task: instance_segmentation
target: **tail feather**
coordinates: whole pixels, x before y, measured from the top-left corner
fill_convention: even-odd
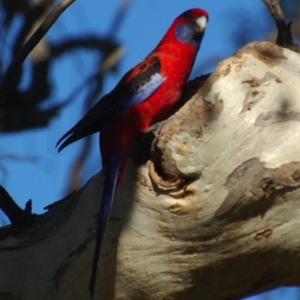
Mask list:
[[[62,136],[59,140],[56,145],[57,148],[58,146],[58,152],[59,152],[69,145],[79,140],[96,132],[98,132],[97,131],[89,133],[85,131],[73,131],[69,132],[68,132]]]
[[[93,260],[92,267],[92,271],[90,279],[89,289],[91,298],[93,299],[96,280],[97,271],[99,259],[103,238],[105,233],[106,225],[108,221],[114,198],[115,191],[117,186],[119,174],[120,169],[122,160],[123,151],[121,147],[116,153],[114,153],[106,163],[105,168],[106,168],[105,173],[104,189],[102,195],[102,199],[99,213],[97,231],[95,247]]]
[[[111,105],[112,98],[112,92],[104,96],[96,103],[94,107],[90,109],[82,119],[74,126],[60,138],[56,145],[57,148],[59,146],[58,150],[59,152],[64,148],[70,144],[82,138],[100,131],[103,124],[113,110],[114,106],[115,105]]]
[[[90,120],[85,118],[80,121],[73,127],[60,138],[57,143],[56,146],[57,148],[59,145],[58,152],[59,152],[67,146],[74,142],[92,134],[93,134],[100,131],[99,126],[101,126],[97,123],[94,123],[94,120]]]

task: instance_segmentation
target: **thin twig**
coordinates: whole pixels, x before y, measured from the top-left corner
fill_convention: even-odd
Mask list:
[[[36,156],[21,156],[10,154],[0,154],[0,160],[10,160],[22,162],[28,162],[35,163],[39,161],[39,158]]]
[[[4,103],[6,101],[10,91],[13,86],[14,82],[17,81],[17,77],[19,76],[19,72],[22,65],[24,61],[31,51],[35,47],[48,31],[58,18],[64,11],[67,7],[71,5],[75,0],[63,0],[58,4],[54,8],[40,25],[37,29],[33,34],[22,47],[18,53],[10,64],[4,76],[3,76],[0,88],[0,102]]]
[[[108,32],[108,36],[115,36],[117,31],[118,31],[122,24],[125,17],[132,2],[132,0],[123,0],[120,6],[119,7],[117,12],[115,16],[110,29]]]
[[[289,49],[294,51],[300,53],[300,47],[296,44],[293,41],[293,39],[291,31],[292,22],[286,23],[283,12],[280,6],[280,1],[278,0],[262,0],[267,6],[272,16],[275,21],[277,28],[278,34],[276,42],[278,45]]]

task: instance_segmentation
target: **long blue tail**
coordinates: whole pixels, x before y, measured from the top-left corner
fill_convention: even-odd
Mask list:
[[[112,155],[109,160],[105,162],[105,174],[104,187],[102,195],[102,199],[99,214],[96,239],[93,261],[92,266],[92,271],[90,279],[89,288],[91,299],[93,299],[94,295],[94,291],[98,266],[99,258],[100,253],[103,239],[110,214],[114,198],[118,177],[119,172],[122,159],[123,150],[120,148],[117,152]]]

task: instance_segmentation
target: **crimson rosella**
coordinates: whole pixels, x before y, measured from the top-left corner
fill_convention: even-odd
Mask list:
[[[122,177],[129,154],[135,141],[140,133],[146,131],[151,125],[162,120],[181,96],[182,90],[190,74],[203,37],[209,14],[204,10],[197,8],[186,11],[178,16],[155,49],[140,63],[124,75],[115,88],[109,93],[102,97],[90,111],[72,128],[61,137],[57,144],[60,150],[72,143],[82,138],[97,132],[101,132],[100,139],[100,147],[105,178],[98,223],[96,241],[89,288],[91,297],[93,297],[99,257],[103,238],[113,202],[115,191]]]

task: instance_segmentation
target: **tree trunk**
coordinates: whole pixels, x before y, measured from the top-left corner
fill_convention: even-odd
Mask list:
[[[230,58],[221,62],[217,68],[184,106],[163,124],[159,135],[152,144],[152,156],[155,167],[150,163],[138,167],[129,161],[123,180],[118,189],[100,260],[95,299],[190,299],[234,299],[262,292],[280,286],[300,285],[300,239],[299,235],[300,193],[300,55],[268,42],[250,43]],[[97,218],[103,182],[98,174],[90,180],[82,189],[69,197],[50,206],[47,213],[32,217],[30,224],[21,228],[4,228],[0,230],[0,299],[88,299],[88,288],[94,244]],[[171,184],[177,178],[178,185]],[[150,167],[152,180],[148,177]]]

